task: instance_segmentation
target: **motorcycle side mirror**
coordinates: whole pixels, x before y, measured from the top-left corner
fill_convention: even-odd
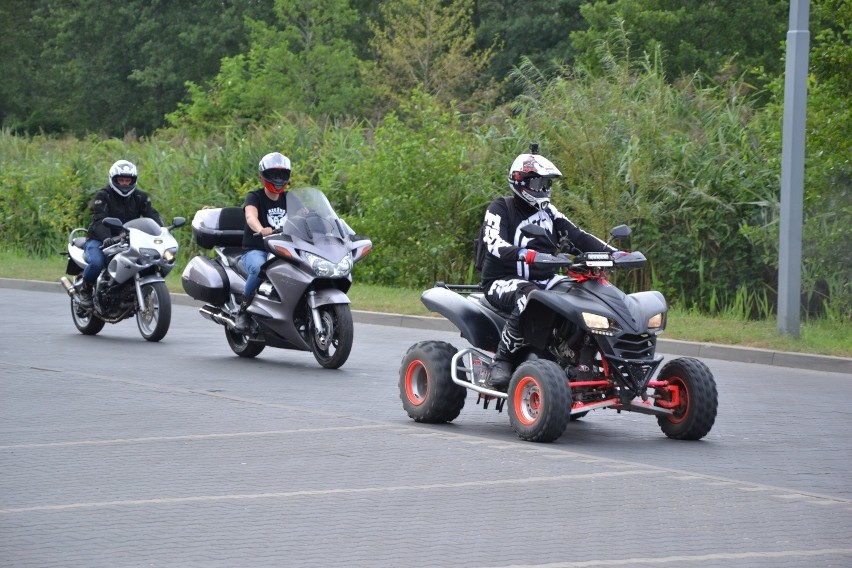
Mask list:
[[[123,227],[123,223],[117,218],[113,217],[107,217],[102,220],[104,226],[114,229],[120,229]]]
[[[178,228],[186,224],[186,219],[183,217],[174,217],[172,223],[172,228]]]
[[[627,238],[632,232],[629,226],[623,224],[613,228],[611,231],[611,240],[615,240],[620,239]]]

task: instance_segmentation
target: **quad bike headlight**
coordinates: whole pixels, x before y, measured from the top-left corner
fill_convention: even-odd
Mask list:
[[[351,272],[352,266],[352,259],[351,254],[347,254],[339,263],[335,264],[323,258],[310,253],[305,252],[305,256],[317,277],[345,277]]]
[[[584,322],[589,329],[594,333],[605,335],[614,335],[615,331],[618,329],[614,322],[607,317],[587,312],[582,312]]]
[[[665,313],[660,312],[649,318],[648,323],[648,327],[649,331],[661,331],[664,329],[666,321],[665,317]]]

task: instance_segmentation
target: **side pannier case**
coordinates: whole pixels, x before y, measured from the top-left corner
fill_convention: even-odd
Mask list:
[[[227,275],[223,267],[212,259],[202,256],[195,256],[189,261],[182,274],[182,284],[185,291],[191,298],[215,305],[224,305],[228,298],[229,283]]]
[[[242,246],[245,223],[244,211],[241,207],[218,208],[202,209],[197,211],[191,223],[194,241],[203,248],[210,249],[217,246],[222,247],[238,247]]]

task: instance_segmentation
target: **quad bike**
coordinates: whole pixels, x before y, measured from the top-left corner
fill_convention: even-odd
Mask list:
[[[71,316],[76,327],[83,335],[94,335],[100,332],[106,323],[116,323],[135,315],[140,334],[148,341],[157,342],[167,335],[171,319],[171,298],[165,280],[166,275],[174,268],[179,244],[169,230],[185,225],[185,217],[175,217],[170,227],[162,227],[151,218],[137,218],[122,224],[118,218],[108,217],[103,220],[104,225],[122,234],[103,240],[102,248],[108,262],[97,278],[92,296],[93,307],[85,308],[80,303],[80,289],[83,283],[82,274],[88,263],[83,248],[86,241],[86,228],[78,228],[71,231],[65,255],[69,257],[66,273],[75,277],[73,284],[65,275],[59,280],[71,298]]]
[[[569,422],[601,408],[655,415],[663,433],[673,439],[698,440],[708,434],[714,423],[717,410],[717,391],[713,375],[705,364],[694,358],[673,358],[656,373],[663,357],[655,355],[657,337],[666,326],[667,304],[661,293],[653,291],[625,294],[606,279],[608,269],[642,268],[647,260],[640,252],[623,253],[591,252],[570,257],[566,254],[536,255],[536,265],[567,269],[567,277],[549,289],[532,291],[519,320],[520,330],[529,344],[520,355],[506,393],[486,387],[486,379],[508,314],[500,313],[488,302],[479,286],[438,284],[422,293],[421,302],[453,323],[471,346],[460,350],[444,341],[423,341],[412,346],[403,357],[399,373],[400,398],[410,418],[423,423],[448,423],[459,416],[468,390],[476,391],[484,409],[492,400],[500,412],[507,401],[510,424],[521,440],[551,442],[561,437]],[[612,229],[612,238],[626,238],[630,233],[629,227],[622,225]],[[535,226],[522,228],[531,235],[540,234]]]

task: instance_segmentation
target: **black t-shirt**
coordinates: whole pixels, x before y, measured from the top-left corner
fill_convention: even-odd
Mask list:
[[[286,201],[287,193],[280,194],[277,200],[270,199],[266,194],[263,188],[247,193],[244,206],[252,205],[258,209],[258,219],[263,227],[279,228],[283,226],[286,219]],[[254,231],[246,225],[243,238],[243,249],[264,249],[262,236],[254,236]]]

